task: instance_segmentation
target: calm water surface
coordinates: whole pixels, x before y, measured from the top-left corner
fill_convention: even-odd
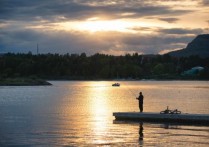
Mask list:
[[[0,146],[8,146],[12,145],[27,146],[65,146],[132,146],[209,146],[209,126],[202,126],[162,124],[156,124],[144,122],[140,124],[131,122],[115,121],[112,112],[127,111],[138,111],[138,102],[135,98],[141,90],[145,96],[144,105],[144,111],[149,112],[159,112],[163,110],[168,106],[172,109],[178,108],[184,113],[198,113],[209,114],[209,81],[120,81],[121,87],[112,87],[111,85],[115,81],[89,81],[83,82],[79,81],[50,81],[54,86],[0,86]]]

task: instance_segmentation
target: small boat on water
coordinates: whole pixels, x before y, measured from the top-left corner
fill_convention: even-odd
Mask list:
[[[120,84],[119,83],[116,83],[112,84],[112,86],[120,86]]]

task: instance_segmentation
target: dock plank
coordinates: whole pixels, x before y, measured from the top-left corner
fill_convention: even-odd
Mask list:
[[[113,117],[114,115],[116,120],[127,120],[142,121],[146,121],[163,122],[167,122],[184,123],[201,123],[208,124],[209,126],[209,115],[207,114],[163,114],[152,112],[142,112],[144,113],[136,112],[114,112],[113,115]]]

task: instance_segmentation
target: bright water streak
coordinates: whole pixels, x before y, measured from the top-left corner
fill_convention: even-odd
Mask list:
[[[144,122],[143,124],[127,122],[114,121],[113,112],[126,111],[138,111],[138,103],[135,97],[138,96],[139,91],[142,91],[145,97],[144,104],[144,111],[149,112],[159,112],[163,110],[168,106],[171,110],[177,108],[185,113],[200,113],[209,114],[209,82],[205,81],[120,81],[121,87],[112,87],[111,84],[115,82],[107,81],[88,81],[84,82],[64,81],[51,81],[53,86],[33,86],[8,87],[6,86],[0,87],[0,146],[19,145],[19,146],[44,145],[61,146],[65,145],[74,146],[98,146],[102,145],[109,146],[196,146],[209,146],[209,127],[205,126],[194,126],[180,125],[158,124],[148,123]]]

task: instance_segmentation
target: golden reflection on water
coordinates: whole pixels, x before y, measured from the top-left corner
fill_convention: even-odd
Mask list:
[[[59,121],[60,125],[60,129],[65,131],[61,133],[62,135],[62,143],[67,145],[73,139],[68,137],[70,134],[74,136],[75,142],[84,142],[88,144],[103,144],[109,141],[105,139],[105,135],[108,131],[108,121],[107,117],[111,116],[111,106],[110,102],[111,98],[108,96],[111,91],[111,86],[110,82],[104,82],[98,81],[100,82],[88,82],[87,84],[84,82],[73,86],[67,87],[68,91],[73,91],[73,96],[69,94],[65,94],[63,98],[60,98],[60,106],[59,113],[60,117]],[[76,130],[79,128],[86,128],[84,129]],[[74,92],[78,90],[80,92]]]
[[[86,94],[89,100],[90,100],[89,105],[91,114],[94,116],[98,116],[106,113],[108,109],[108,91],[106,86],[100,82],[101,83],[93,83],[92,82],[91,87],[95,87],[90,89],[89,89]],[[98,85],[99,84],[101,85]]]
[[[195,88],[201,86],[204,87],[208,86],[208,82],[175,82],[167,81],[138,82],[134,81],[121,83],[121,87],[112,87],[112,81],[99,81],[95,82],[89,81],[80,81],[60,82],[54,82],[54,86],[45,88],[35,87],[28,91],[28,87],[14,88],[16,91],[11,92],[11,88],[4,87],[0,90],[7,94],[13,94],[6,100],[1,99],[2,110],[0,123],[4,132],[3,137],[8,138],[10,143],[25,144],[26,139],[33,144],[46,145],[45,143],[49,143],[49,146],[117,146],[176,146],[180,145],[185,146],[200,146],[209,144],[209,131],[208,127],[186,126],[179,127],[164,125],[162,126],[157,124],[147,123],[135,125],[129,122],[122,124],[125,122],[113,123],[114,119],[111,112],[138,111],[138,102],[135,98],[134,94],[142,91],[145,97],[144,104],[144,108],[146,112],[159,112],[165,109],[167,105],[171,108],[177,108],[185,113],[198,113],[209,114],[209,106],[208,96],[209,90],[206,88]],[[31,95],[26,103],[22,98],[25,95]],[[194,88],[187,88],[190,83]],[[42,92],[37,96],[37,89]],[[7,107],[7,104],[11,104],[12,107]],[[19,95],[20,91],[25,94]],[[14,134],[10,128],[14,129]],[[21,134],[17,134],[21,129]],[[23,107],[22,111],[19,106]],[[12,108],[11,111],[7,108]]]
[[[93,121],[94,121],[91,125],[89,129],[93,130],[92,131],[92,135],[96,137],[97,139],[93,141],[94,143],[98,144],[105,143],[105,139],[103,138],[104,132],[107,132],[107,122],[106,117],[103,116],[105,115],[109,115],[108,110],[111,110],[109,103],[108,90],[109,85],[105,82],[92,82],[91,85],[92,88],[89,89],[87,93],[87,97],[88,97],[90,101],[88,105],[90,111],[89,111]]]
[[[208,107],[202,108],[204,106],[199,102],[206,102],[207,107],[208,101],[202,98],[207,98],[208,89],[197,89],[205,93],[198,93],[194,90],[186,89],[181,87],[173,88],[177,84],[161,83],[157,83],[153,82],[150,84],[146,82],[145,83],[129,82],[121,82],[121,87],[111,87],[113,82],[107,81],[99,81],[93,82],[87,81],[89,82],[78,82],[66,84],[67,90],[62,93],[62,97],[59,97],[60,107],[58,107],[59,115],[59,127],[61,142],[66,145],[70,143],[104,145],[109,144],[107,143],[123,142],[124,139],[129,142],[133,138],[139,141],[139,145],[143,145],[144,142],[155,143],[156,137],[161,138],[163,133],[157,133],[160,129],[165,135],[163,136],[167,137],[167,131],[160,128],[152,128],[150,133],[146,127],[142,126],[134,128],[126,125],[123,127],[111,124],[115,117],[112,117],[112,112],[129,111],[138,111],[138,102],[135,98],[135,93],[137,96],[139,91],[142,91],[145,97],[144,104],[144,110],[147,112],[159,112],[163,110],[168,106],[171,108],[177,108],[184,112],[191,112],[190,107],[186,107],[189,111],[184,110],[188,100],[190,101],[195,100],[195,104],[198,104],[198,109],[193,109],[199,112],[201,107],[205,113],[208,112]],[[198,101],[196,94],[200,94],[197,96],[204,100]],[[147,135],[148,134],[155,134],[154,137]],[[178,93],[179,90],[185,91],[181,93]],[[129,137],[127,139],[126,137],[128,133]],[[164,143],[168,140],[164,139]],[[144,127],[144,130],[141,128]]]

